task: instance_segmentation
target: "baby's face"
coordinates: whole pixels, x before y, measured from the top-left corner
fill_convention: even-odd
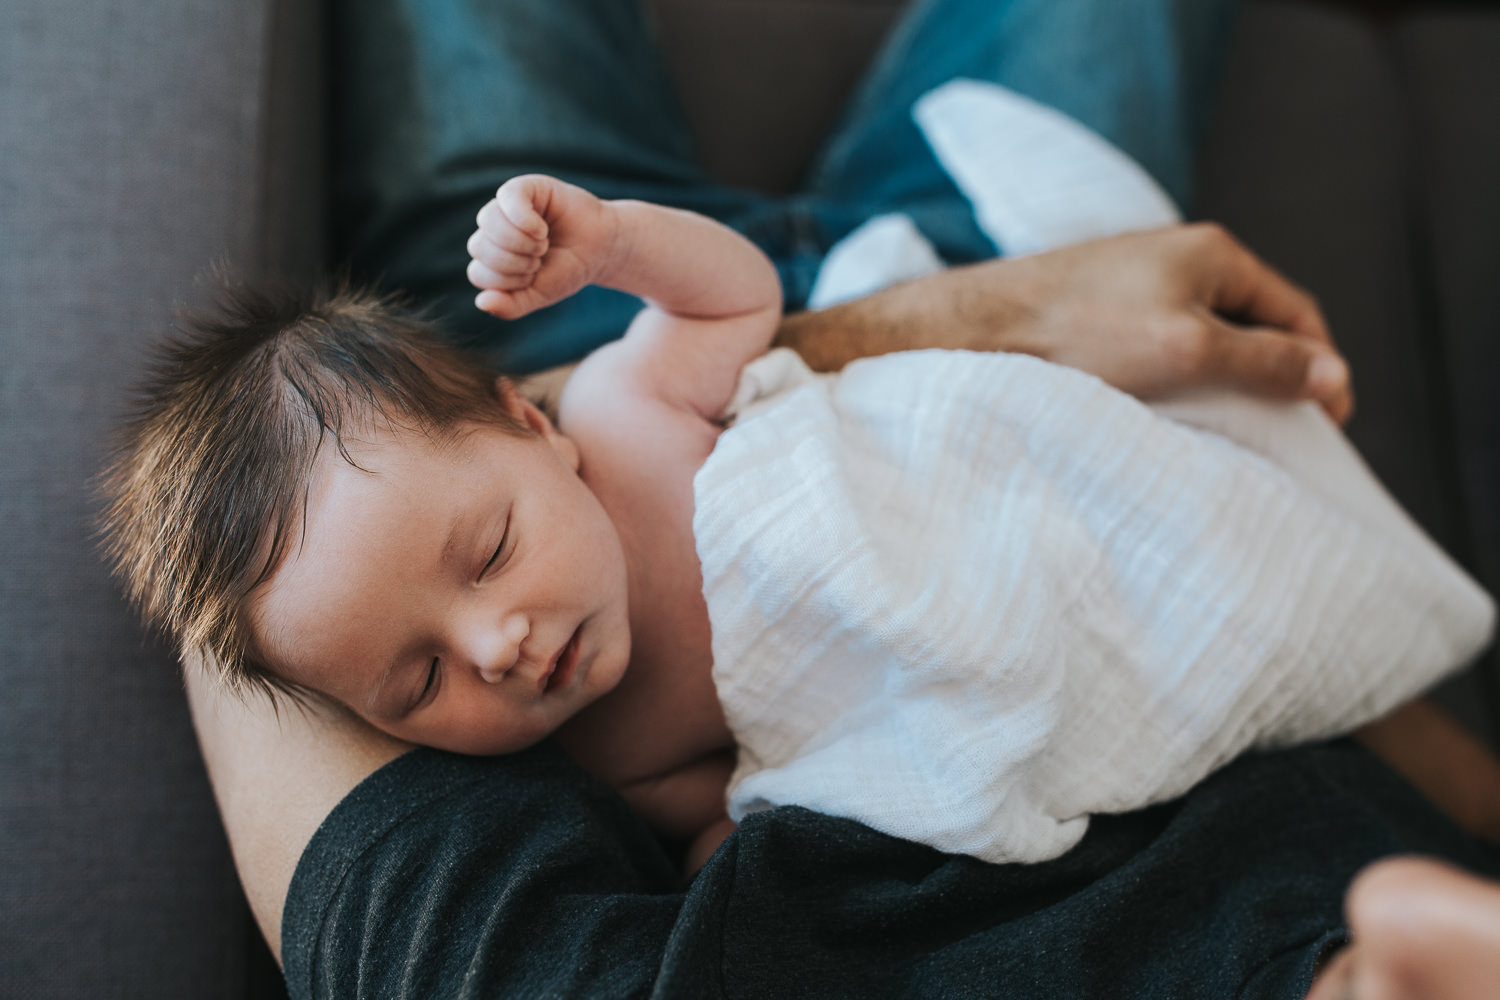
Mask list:
[[[254,596],[248,610],[256,649],[280,674],[337,698],[375,726],[401,739],[463,753],[488,754],[516,751],[541,739],[619,682],[628,663],[630,647],[625,563],[620,541],[605,511],[577,474],[577,451],[529,403],[509,402],[541,434],[525,439],[493,427],[475,426],[442,445],[416,432],[379,430],[347,444],[357,469],[326,442],[314,468],[304,522],[279,569]]]

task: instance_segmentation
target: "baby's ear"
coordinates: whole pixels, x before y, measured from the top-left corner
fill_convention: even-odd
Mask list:
[[[503,375],[495,376],[494,384],[496,397],[504,411],[515,419],[524,419],[521,404],[524,400],[514,383],[507,377]]]
[[[574,442],[559,430],[539,407],[523,396],[510,379],[500,375],[496,380],[496,391],[503,409],[512,417],[522,422],[556,451],[560,458],[576,473],[580,466],[579,452]]]

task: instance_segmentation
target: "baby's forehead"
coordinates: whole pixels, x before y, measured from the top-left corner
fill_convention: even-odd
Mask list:
[[[276,672],[341,699],[347,693],[317,682],[321,662],[339,660],[346,647],[372,642],[402,617],[424,591],[467,567],[466,553],[488,539],[518,480],[525,478],[527,450],[513,447],[523,437],[491,425],[472,422],[435,432],[409,426],[369,424],[338,436],[328,435],[313,459],[304,494],[280,529],[282,550],[273,569],[241,606],[263,661]]]
[[[365,421],[337,432],[325,429],[301,484],[302,500],[290,514],[300,523],[294,526],[298,534],[319,530],[318,518],[311,516],[320,498],[333,490],[352,495],[342,502],[345,507],[356,495],[373,496],[409,485],[431,485],[431,479],[444,466],[464,461],[478,427],[469,423],[430,429],[393,421]]]
[[[335,437],[329,434],[314,457],[300,502],[292,506],[283,525],[268,527],[268,534],[280,533],[281,550],[265,580],[246,599],[249,620],[261,628],[281,628],[289,640],[302,641],[300,622],[288,631],[287,619],[301,619],[308,607],[318,607],[330,614],[348,614],[366,607],[365,595],[383,582],[379,571],[440,550],[477,490],[463,472],[474,460],[480,427],[466,426],[432,434],[417,427],[369,426]],[[270,536],[262,542],[269,547],[277,541]]]
[[[401,456],[425,458],[437,461],[449,461],[471,450],[478,439],[491,434],[500,434],[511,438],[523,436],[506,430],[499,424],[463,417],[440,425],[421,423],[401,415],[391,416],[377,415],[352,423],[338,431],[326,430],[317,456],[320,461],[327,452],[358,468],[365,465],[360,456]]]
[[[263,673],[343,702],[349,686],[326,668],[345,662],[341,656],[351,622],[357,623],[381,612],[369,597],[371,592],[357,574],[347,573],[340,547],[346,540],[331,539],[337,528],[313,518],[297,529],[280,564],[240,605],[247,654]]]

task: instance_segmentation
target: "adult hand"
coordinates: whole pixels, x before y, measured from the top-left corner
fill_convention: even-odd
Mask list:
[[[1004,259],[953,269],[826,310],[787,317],[777,342],[798,349],[813,367],[831,371],[856,357],[896,350],[939,347],[1027,353],[1093,373],[1116,387],[1146,399],[1201,385],[1235,386],[1266,397],[1317,400],[1337,422],[1346,421],[1354,406],[1347,365],[1336,351],[1316,301],[1256,257],[1217,224],[1196,224],[1094,241],[1015,260]]]
[[[1101,240],[1015,261],[1034,318],[1018,333],[1028,338],[1031,353],[1093,373],[1121,389],[1146,398],[1197,385],[1227,384],[1266,396],[1317,399],[1337,422],[1345,422],[1353,408],[1347,367],[1334,348],[1324,319],[1314,299],[1269,267],[1218,225],[1198,224],[1141,235]]]
[[[1352,941],[1319,973],[1307,1000],[1488,1000],[1500,995],[1500,886],[1439,862],[1409,857],[1384,860],[1363,871],[1348,892],[1346,908]]]

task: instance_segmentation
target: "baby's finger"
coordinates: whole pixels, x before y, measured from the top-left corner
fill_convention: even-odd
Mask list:
[[[479,261],[492,270],[501,273],[534,273],[541,267],[542,259],[541,254],[520,253],[499,247],[481,232],[477,232],[470,238],[466,246],[471,257]]]
[[[535,235],[520,228],[507,216],[496,200],[491,200],[484,205],[476,216],[478,231],[501,248],[520,253],[545,254],[548,245],[546,223],[542,221],[540,233]]]
[[[480,310],[505,319],[511,319],[523,314],[524,310],[510,293],[492,290],[483,290],[476,296],[475,303]]]
[[[481,291],[475,298],[475,305],[483,311],[504,319],[517,319],[549,303],[545,298],[538,295],[534,289],[523,289],[512,292],[491,290]]]
[[[535,175],[526,175],[509,180],[498,189],[495,201],[508,220],[520,230],[538,239],[546,238],[549,225],[537,206],[539,201],[545,206],[550,190],[550,179]]]
[[[491,269],[479,261],[471,259],[466,268],[466,275],[471,284],[477,288],[509,291],[530,287],[534,280],[533,272],[506,274]]]

